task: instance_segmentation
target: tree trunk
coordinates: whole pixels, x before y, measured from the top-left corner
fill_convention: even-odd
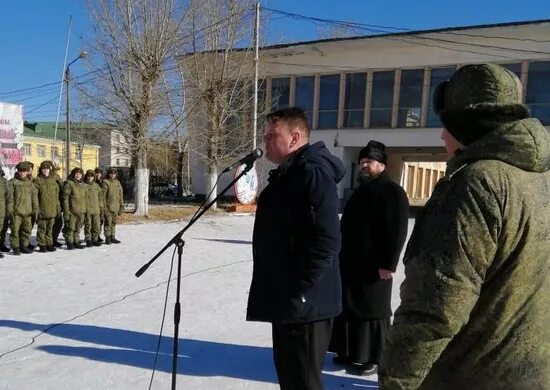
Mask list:
[[[177,155],[178,157],[177,179],[178,186],[177,189],[177,196],[179,197],[183,197],[184,191],[184,171],[183,173],[184,167],[184,153],[180,150]]]
[[[145,150],[138,151],[134,157],[135,176],[134,191],[134,214],[137,216],[148,216],[148,209],[149,201],[148,197],[149,183],[149,169],[147,169],[147,154]]]
[[[218,173],[217,166],[209,164],[208,169],[207,193],[208,195],[211,191],[212,192],[210,195],[208,199],[207,198],[207,203],[212,201],[217,195],[217,187],[216,185]],[[217,203],[214,203],[211,208],[211,209],[216,210],[217,208]],[[213,191],[212,190],[215,185],[216,187]]]

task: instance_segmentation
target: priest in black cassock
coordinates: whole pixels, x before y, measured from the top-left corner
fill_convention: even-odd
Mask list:
[[[340,263],[342,282],[343,312],[334,322],[330,351],[338,353],[333,360],[336,364],[344,364],[360,375],[371,375],[377,372],[386,335],[390,327],[391,309],[392,276],[396,269],[407,234],[408,216],[408,198],[403,188],[389,178],[386,172],[387,156],[384,143],[371,141],[360,151],[359,158],[360,172],[359,185],[346,204],[341,221],[342,245],[340,255]]]

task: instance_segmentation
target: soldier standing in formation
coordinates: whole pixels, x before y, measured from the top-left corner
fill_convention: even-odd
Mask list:
[[[9,220],[7,216],[6,208],[7,200],[8,182],[5,176],[4,169],[0,168],[0,216],[2,217],[0,220],[0,224],[2,224],[0,231],[0,258],[4,257],[3,256],[2,252],[9,252],[10,248],[5,245],[5,239],[9,224]]]
[[[7,207],[8,215],[11,219],[11,224],[10,228],[11,236],[11,245],[14,255],[26,254],[33,252],[28,248],[32,227],[32,216],[38,214],[38,201],[36,189],[27,176],[31,168],[29,162],[22,162],[17,164],[15,177],[8,182],[8,196]]]
[[[64,225],[63,232],[66,244],[68,250],[76,249],[82,249],[83,247],[80,243],[80,231],[84,222],[84,218],[86,213],[86,189],[85,185],[82,181],[83,176],[83,172],[81,168],[74,168],[63,186],[63,203]]]
[[[38,175],[33,181],[37,190],[39,209],[37,221],[37,242],[40,248],[39,252],[55,251],[56,249],[54,245],[52,233],[56,218],[61,214],[59,196],[59,187],[54,176],[51,174],[53,166],[51,162],[47,161],[43,161],[40,166]]]
[[[104,204],[102,190],[95,180],[95,174],[93,170],[88,170],[84,178],[84,182],[87,189],[87,196],[86,201],[87,209],[85,221],[85,238],[87,247],[96,246],[100,246],[99,238],[100,228],[100,217],[104,211]]]
[[[61,247],[62,245],[58,240],[59,234],[61,233],[63,225],[63,216],[60,212],[56,217],[54,223],[52,231],[53,245],[55,247]],[[63,181],[58,172],[60,171],[60,167],[56,165],[52,162],[53,171],[51,174],[55,180],[58,186],[59,199],[60,205],[62,202],[62,195]]]
[[[107,171],[107,176],[102,183],[102,189],[105,201],[104,225],[105,243],[107,245],[112,243],[117,244],[122,242],[115,238],[116,230],[116,221],[118,216],[122,215],[124,207],[123,202],[123,192],[122,187],[117,177],[117,171],[113,168],[109,168]]]
[[[94,171],[95,177],[95,182],[100,188],[102,187],[103,175],[103,171],[101,168],[97,167]],[[100,214],[100,232],[104,225],[104,209]],[[104,240],[102,239],[100,235],[98,237],[98,242],[102,244]]]

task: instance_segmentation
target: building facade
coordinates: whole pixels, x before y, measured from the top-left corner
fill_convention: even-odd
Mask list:
[[[347,173],[339,188],[341,198],[346,198],[354,187],[358,170],[357,159],[360,149],[373,139],[384,143],[388,146],[389,159],[387,168],[391,177],[405,188],[410,198],[421,202],[429,196],[437,179],[444,171],[446,158],[441,136],[442,126],[433,109],[432,96],[437,84],[449,78],[458,67],[473,63],[499,63],[518,75],[524,86],[524,102],[546,127],[550,126],[550,20],[444,29],[314,41],[263,47],[260,68],[262,81],[259,96],[261,107],[273,110],[287,106],[298,106],[305,110],[312,126],[311,142],[323,141],[330,150],[344,162]],[[200,193],[201,172],[196,172],[195,191]]]

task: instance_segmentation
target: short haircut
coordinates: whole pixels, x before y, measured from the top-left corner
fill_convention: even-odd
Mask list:
[[[310,128],[308,122],[307,117],[304,111],[297,107],[290,107],[282,109],[267,114],[266,119],[268,123],[272,124],[280,121],[286,123],[290,129],[298,127],[306,138],[309,139],[310,133]]]

